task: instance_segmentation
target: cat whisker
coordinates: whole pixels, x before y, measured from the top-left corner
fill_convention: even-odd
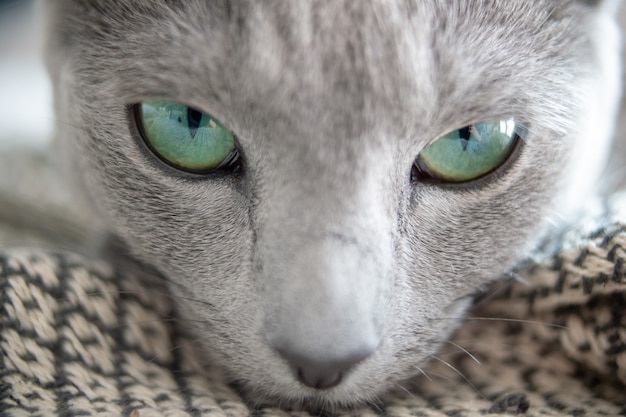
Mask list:
[[[481,365],[481,362],[471,353],[466,349],[460,345],[452,341],[448,340],[446,342],[456,347],[462,351],[468,356],[475,362],[480,365]]]
[[[545,221],[547,221],[551,226],[555,227],[559,227],[563,224],[567,222],[567,218],[560,212],[556,210],[551,210],[549,214],[544,217]]]
[[[268,402],[270,398],[269,394],[262,393],[264,394],[259,394],[254,397],[253,402],[248,404],[249,408],[252,410],[258,410],[262,404]],[[240,396],[244,397],[245,393],[246,393],[244,388],[242,387],[238,387],[236,391]]]
[[[520,319],[510,318],[488,317],[471,317],[444,317],[432,318],[429,320],[444,320],[467,321],[492,321],[513,322],[527,324],[540,325],[554,328],[565,329],[569,328],[566,326],[553,323],[539,321]]]
[[[378,396],[374,395],[368,395],[368,396],[364,401],[369,407],[374,409],[380,413],[382,415],[384,412],[380,405],[381,404],[380,399]],[[357,409],[356,405],[351,405],[351,408],[355,410]]]
[[[214,310],[215,308],[212,303],[209,302],[205,300],[200,299],[193,297],[186,296],[182,296],[171,294],[168,295],[172,298],[173,298],[186,301],[189,301],[201,304],[209,307]]]
[[[83,132],[87,132],[89,130],[82,126],[78,125],[59,119],[53,118],[47,119],[55,123],[54,124],[72,128]]]
[[[411,397],[414,398],[417,396],[408,389],[399,383],[395,383],[396,387],[405,392]],[[428,378],[431,383],[433,381],[429,378]]]
[[[503,343],[495,344],[491,342],[483,345],[479,344],[472,344],[472,351],[476,354],[481,354],[484,356],[489,357],[489,355],[495,351],[501,351],[506,350],[506,351],[515,353],[519,357],[525,357],[534,358],[538,357],[537,352],[532,349],[524,349],[517,345],[512,343]],[[447,352],[444,354],[454,354],[451,352]]]
[[[421,373],[428,381],[432,383],[433,382],[429,375],[426,373],[424,369],[416,365],[415,364],[415,369]]]
[[[526,285],[528,285],[528,280],[527,282],[526,278],[514,271],[508,271],[505,275],[515,280],[516,281]]]
[[[174,286],[184,289],[186,289],[186,287],[177,280],[169,278],[163,274],[157,273],[155,275],[154,273],[154,278],[159,279],[157,280],[162,281]]]
[[[194,341],[188,341],[184,343],[180,343],[174,346],[172,346],[169,350],[168,348],[168,352],[172,352],[181,348],[184,346],[194,343]],[[159,359],[159,357],[158,355],[154,355],[151,359],[146,362],[148,363],[152,363]]]
[[[456,381],[452,379],[452,378],[441,373],[435,372],[429,369],[429,373],[435,377],[439,379],[447,382],[452,384],[452,383],[456,382]],[[470,383],[470,384],[474,389],[477,393],[477,394],[483,398],[485,398],[485,396],[475,387]]]
[[[540,321],[523,319],[508,318],[488,317],[468,317],[463,320],[492,321],[496,321],[513,322],[525,324],[539,325],[554,328],[563,329],[567,329],[568,327],[563,325],[559,325],[559,324]]]
[[[201,319],[190,319],[184,318],[186,319],[174,318],[165,318],[162,320],[166,321],[171,322],[188,323],[187,322],[191,323],[195,323],[204,324],[210,326],[211,326],[211,322],[209,320]]]
[[[465,381],[472,387],[472,389],[484,399],[486,399],[486,398],[478,388],[459,370],[448,362],[435,355],[431,355],[430,357],[442,363],[454,372],[456,373]]]

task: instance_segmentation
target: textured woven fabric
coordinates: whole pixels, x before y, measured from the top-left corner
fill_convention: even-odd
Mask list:
[[[499,280],[477,300],[475,310],[420,376],[403,382],[377,402],[350,410],[310,411],[282,410],[258,404],[252,410],[214,368],[204,362],[193,342],[178,329],[176,315],[165,290],[137,265],[88,259],[72,253],[37,250],[33,248],[0,250],[0,416],[256,416],[418,416],[626,416],[626,217],[619,207],[626,207],[624,195],[565,236],[556,253],[525,264],[515,280]]]

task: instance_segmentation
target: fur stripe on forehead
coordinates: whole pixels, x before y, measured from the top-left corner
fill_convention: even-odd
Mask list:
[[[228,0],[192,0],[188,1],[174,0],[121,1],[103,0],[49,0],[47,4],[48,10],[57,13],[67,24],[72,17],[77,18],[74,23],[89,21],[109,25],[112,29],[118,24],[123,28],[129,28],[125,24],[152,19],[173,18],[177,15],[192,21],[194,16],[188,12],[194,10],[210,11],[196,16],[202,20],[211,15],[241,24],[258,13],[281,23],[276,29],[287,37],[294,32],[288,29],[297,23],[304,24],[308,20],[315,20],[311,26],[315,29],[333,28],[337,24],[345,25],[349,22],[358,23],[353,29],[367,28],[380,29],[390,26],[384,21],[394,14],[398,17],[425,16],[448,17],[448,21],[470,19],[479,24],[497,21],[535,23],[542,24],[546,11],[553,10],[552,18],[583,15],[586,8],[612,10],[619,4],[619,0],[586,0],[532,1],[488,0],[467,2],[462,0],[442,0],[420,1],[415,0],[354,2],[348,0],[328,2],[252,2]]]
[[[457,120],[462,113],[485,114],[507,109],[518,114],[538,106],[550,107],[554,120],[547,122],[559,131],[565,130],[567,120],[559,114],[571,112],[571,103],[579,99],[562,94],[583,94],[570,87],[564,90],[563,85],[572,82],[582,71],[592,73],[595,62],[589,59],[589,15],[614,2],[497,0],[372,1],[367,3],[350,1],[314,2],[165,1],[57,0],[46,3],[59,23],[50,43],[56,44],[54,59],[64,63],[60,49],[77,58],[86,75],[110,74],[125,70],[116,88],[136,95],[190,96],[172,81],[171,74],[184,73],[198,80],[207,79],[205,97],[245,90],[247,98],[268,108],[290,102],[289,108],[273,110],[293,112],[294,106],[314,113],[319,94],[332,96],[337,112],[372,107],[375,102],[387,110],[399,103],[415,106],[416,114],[428,114],[424,119]],[[529,84],[535,85],[536,91],[528,91]],[[527,62],[544,62],[539,67]]]

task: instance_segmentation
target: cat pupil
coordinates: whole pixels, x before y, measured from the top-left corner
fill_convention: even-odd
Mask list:
[[[471,130],[470,126],[466,126],[458,130],[459,132],[459,137],[463,151],[466,151],[468,146],[471,134]]]
[[[201,120],[202,116],[202,112],[196,110],[188,107],[187,113],[188,125],[192,137],[196,137],[195,136],[200,125]]]

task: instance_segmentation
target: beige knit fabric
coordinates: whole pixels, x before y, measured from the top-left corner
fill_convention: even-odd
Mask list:
[[[318,415],[331,417],[399,416],[626,416],[626,212],[626,196],[621,196],[563,238],[557,251],[538,261],[529,261],[518,272],[517,280],[500,280],[478,299],[472,315],[419,377],[398,384],[398,388],[376,402],[350,410],[282,410],[260,404],[251,409],[215,368],[204,363],[194,344],[180,330],[166,291],[150,279],[150,272],[122,260],[115,262],[87,259],[76,254],[26,248],[0,250],[0,416],[120,416],[139,417],[162,416],[297,416]]]

